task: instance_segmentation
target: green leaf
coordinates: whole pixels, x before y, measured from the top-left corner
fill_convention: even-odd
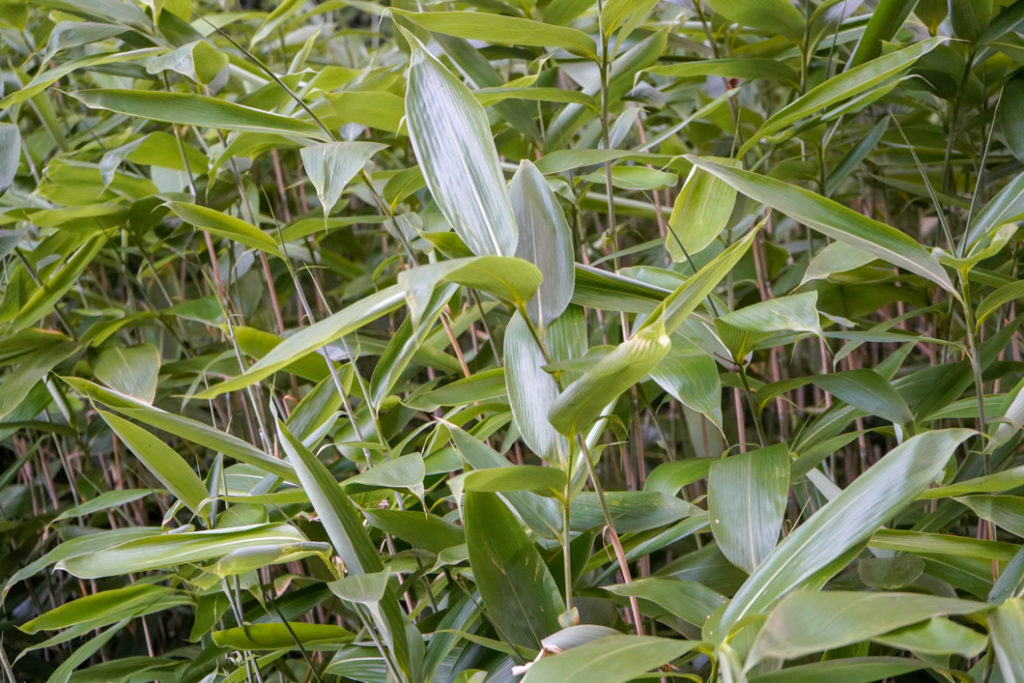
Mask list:
[[[688,348],[680,342],[678,336],[673,339],[673,345],[669,352],[650,373],[650,377],[664,390],[675,399],[690,408],[704,415],[721,430],[723,425],[721,401],[721,384],[717,364],[712,357],[693,347]]]
[[[150,120],[225,130],[300,136],[304,138],[325,139],[325,133],[316,125],[298,118],[280,115],[217,98],[183,93],[112,89],[79,90],[70,94],[90,108],[109,110]]]
[[[60,340],[65,338],[61,335],[54,335],[53,343],[42,344],[32,353],[25,356],[5,375],[0,387],[0,417],[10,416],[26,398],[32,389],[51,372],[53,368],[79,350],[78,344]]]
[[[666,238],[666,247],[674,262],[681,261],[705,248],[727,227],[736,200],[736,188],[700,168],[694,166],[676,198],[669,221],[669,234]],[[741,166],[739,160],[709,157],[719,163],[737,168]]]
[[[844,372],[819,375],[812,378],[812,383],[844,402],[866,412],[902,425],[913,423],[913,416],[905,401],[886,379],[873,370],[864,368]]]
[[[1024,497],[1005,495],[972,495],[955,498],[957,501],[968,507],[983,519],[990,521],[998,527],[1018,536],[1024,536]]]
[[[823,335],[818,318],[817,303],[817,291],[768,299],[722,315],[715,319],[715,326],[722,341],[732,353],[737,363],[743,361],[759,342],[779,333],[786,334],[810,333],[820,337]]]
[[[545,683],[552,681],[584,680],[605,683],[625,683],[649,671],[675,660],[698,646],[700,642],[645,636],[612,635],[603,637],[552,656],[545,657],[531,666],[522,683]]]
[[[887,41],[891,39],[904,23],[916,4],[918,0],[880,0],[876,7],[871,13],[869,20],[845,68],[849,70],[877,57],[881,53],[883,41]]]
[[[708,511],[712,531],[722,553],[736,566],[751,574],[774,549],[780,535],[789,489],[789,451],[783,443],[714,461],[711,465],[708,480]]]
[[[77,555],[87,555],[133,540],[149,537],[160,532],[158,528],[150,527],[123,527],[117,529],[88,533],[65,541],[39,558],[29,563],[11,576],[4,586],[2,596],[6,597],[12,586],[36,574],[49,566]]]
[[[925,564],[920,558],[914,555],[899,555],[892,557],[862,558],[857,563],[858,576],[864,584],[870,588],[892,590],[911,585],[918,579],[925,569]]]
[[[968,614],[988,610],[988,605],[984,603],[927,595],[888,592],[874,593],[851,591],[828,591],[820,592],[798,591],[789,595],[771,612],[750,654],[751,663],[770,658],[789,659],[862,641],[937,616]]]
[[[502,492],[527,490],[550,496],[561,496],[564,492],[567,482],[566,474],[558,468],[527,465],[520,465],[513,467],[505,467],[477,470],[466,474],[463,485],[464,491],[497,493]]]
[[[690,458],[661,464],[650,473],[645,484],[645,490],[659,491],[668,495],[673,496],[677,494],[681,487],[708,477],[712,458]]]
[[[506,326],[503,344],[506,388],[513,418],[524,443],[538,456],[551,462],[567,462],[569,455],[569,442],[549,422],[548,415],[558,396],[558,387],[554,378],[542,369],[546,361],[524,318],[517,311]]]
[[[179,604],[188,604],[187,598],[173,588],[139,583],[120,588],[98,592],[65,603],[25,623],[18,628],[25,633],[32,634],[45,630],[58,630],[85,623],[90,624],[92,628],[98,628],[135,614],[143,610],[149,605],[169,596],[177,595],[184,599]]]
[[[540,270],[543,278],[535,297],[528,302],[527,310],[536,324],[546,327],[564,311],[571,299],[575,283],[572,234],[554,193],[543,176],[531,162],[523,159],[510,184],[510,197],[519,233],[516,256],[532,263]]]
[[[174,214],[184,221],[214,234],[282,258],[277,241],[250,223],[213,209],[184,202],[169,202],[168,206]]]
[[[92,365],[95,377],[121,393],[151,404],[155,398],[160,367],[160,358],[158,349],[149,343],[129,347],[109,347],[102,350]]]
[[[220,558],[239,548],[273,545],[290,545],[307,541],[294,527],[282,524],[259,524],[249,526],[193,532],[157,533],[88,554],[71,556],[58,562],[55,567],[82,579],[92,579],[177,566]]]
[[[379,143],[355,141],[325,143],[301,148],[300,153],[305,171],[315,188],[326,217],[330,213],[345,187],[373,155],[388,146]]]
[[[15,314],[6,333],[11,334],[36,324],[43,317],[51,313],[58,301],[77,283],[80,276],[93,261],[107,243],[107,236],[103,233],[78,242],[72,252],[68,254],[45,276],[40,278],[40,284],[27,298],[22,306]]]
[[[817,253],[808,266],[801,280],[801,285],[809,281],[826,278],[835,273],[841,273],[859,268],[875,260],[876,256],[841,242],[833,242]]]
[[[527,536],[520,522],[494,493],[466,492],[463,503],[463,516],[470,563],[477,589],[489,619],[503,639],[511,644],[535,650],[539,649],[541,639],[558,630],[558,615],[565,610],[559,599],[556,585],[536,548]]]
[[[446,281],[474,288],[488,293],[519,308],[523,308],[542,282],[541,271],[530,262],[520,258],[503,256],[474,256],[449,260],[421,266],[400,272],[398,278],[398,285],[404,289],[413,320],[418,324],[438,282]]]
[[[859,657],[855,658],[836,659],[789,667],[766,674],[752,674],[748,680],[752,683],[834,683],[838,681],[845,683],[871,683],[917,671],[926,667],[924,662],[905,658],[887,657]]]
[[[124,419],[103,411],[99,411],[101,417],[156,478],[187,507],[196,514],[203,515],[204,502],[207,497],[207,491],[202,481],[181,456],[162,441],[145,430]]]
[[[400,307],[404,301],[403,289],[398,285],[393,285],[374,293],[307,327],[301,328],[240,375],[215,385],[195,395],[199,399],[209,399],[231,391],[237,391],[253,384],[320,348]]]
[[[765,79],[795,86],[799,83],[799,74],[780,60],[766,58],[746,57],[739,58],[705,59],[658,65],[645,69],[645,73],[672,78],[694,78],[708,76],[719,76],[724,78],[757,79]]]
[[[993,0],[949,0],[949,15],[954,34],[958,37],[974,42],[984,33],[992,17],[993,7]]]
[[[438,553],[447,548],[466,543],[462,529],[433,514],[415,511],[395,510],[380,510],[368,509],[363,512],[372,526],[396,537],[417,547],[421,547],[431,552]]]
[[[786,0],[766,0],[762,2],[750,3],[743,0],[708,0],[707,3],[714,12],[731,21],[772,34],[783,34],[798,43],[802,40],[804,32],[804,20],[800,12]]]
[[[354,486],[375,488],[379,487],[394,488],[407,488],[422,492],[422,486],[425,475],[425,468],[422,456],[417,453],[412,453],[382,461],[358,475],[347,478],[344,482],[345,487]]]
[[[386,594],[390,574],[388,570],[383,571],[369,574],[350,575],[329,583],[329,587],[334,594],[346,601],[369,605],[379,604]]]
[[[372,543],[352,502],[326,467],[288,431],[286,426],[279,421],[277,426],[279,439],[331,542],[349,572],[355,575],[380,572],[383,567]]]
[[[701,626],[713,612],[727,602],[726,598],[715,591],[695,581],[684,581],[674,578],[649,577],[635,580],[629,583],[607,586],[603,588],[619,596],[634,596],[654,603],[668,612],[694,625]]]
[[[626,390],[649,374],[669,351],[671,343],[663,322],[641,329],[628,340],[620,344],[564,390],[552,405],[549,420],[557,430],[571,438],[590,426],[601,414],[604,408]]]
[[[724,639],[741,618],[747,615],[763,612],[818,571],[869,538],[876,529],[920,494],[942,470],[958,445],[972,435],[971,430],[952,429],[932,431],[915,436],[891,451],[783,540],[740,588],[721,616],[720,623],[709,629],[709,636],[716,641]]]
[[[154,489],[118,489],[102,493],[78,505],[61,512],[53,521],[58,521],[75,517],[83,517],[112,508],[119,507],[140,499],[154,493]]]
[[[872,548],[925,555],[951,556],[960,559],[969,558],[1001,562],[1013,560],[1018,547],[1010,543],[981,540],[974,538],[942,533],[924,533],[910,530],[880,529],[872,537],[868,545]]]
[[[413,51],[410,62],[406,100],[406,114],[411,142],[428,187],[442,213],[470,249],[478,255],[492,254],[510,256],[515,253],[518,236],[515,220],[499,165],[497,154],[485,112],[466,87],[425,50],[416,38],[409,36]]]
[[[1024,652],[1019,644],[1024,641],[1024,599],[1016,598],[1007,600],[988,615],[989,631],[999,668],[1004,680],[1016,682],[1024,679]]]
[[[728,247],[705,265],[663,300],[647,319],[641,329],[645,329],[653,325],[664,324],[667,333],[673,333],[714,289],[718,284],[733,268],[751,246],[759,228],[759,226]]]
[[[356,508],[325,465],[288,431],[287,427],[279,420],[277,424],[278,437],[334,548],[344,564],[348,577],[380,573],[384,567]],[[410,657],[407,631],[408,619],[399,606],[396,597],[389,588],[377,609],[375,621],[378,630],[384,637],[389,648],[404,670],[409,671],[416,665]]]
[[[1003,225],[1018,221],[1024,214],[1024,173],[1020,173],[1004,185],[973,218],[962,241],[963,245],[970,246],[993,230]]]
[[[430,31],[472,40],[480,40],[503,45],[514,45],[562,48],[574,54],[596,60],[596,47],[593,39],[585,33],[577,29],[510,16],[486,12],[449,11],[420,12],[416,13],[393,9],[392,13],[407,19]]]
[[[966,657],[974,657],[980,654],[988,644],[988,638],[974,630],[945,618],[933,618],[921,624],[905,627],[880,636],[874,636],[872,640],[884,645],[917,653],[937,655],[954,654]]]
[[[785,130],[802,119],[825,112],[835,105],[877,88],[909,67],[919,58],[949,40],[944,37],[934,37],[916,43],[842,72],[813,88],[768,118],[740,149],[737,156],[741,157],[762,140]]]
[[[678,498],[656,491],[608,491],[604,493],[605,504],[618,533],[633,533],[665,526],[701,511],[694,506]],[[605,519],[596,492],[586,491],[579,494],[573,499],[570,514],[570,526],[573,531],[585,531],[605,526]]]
[[[1000,308],[1006,304],[1019,299],[1024,298],[1024,280],[1016,280],[1000,287],[984,298],[978,306],[976,313],[976,324],[979,328],[993,313],[998,312]]]
[[[0,196],[12,184],[16,174],[21,154],[21,137],[19,128],[15,124],[3,123],[0,127]]]
[[[125,416],[192,442],[197,443],[290,481],[296,481],[296,475],[287,462],[270,456],[248,443],[232,435],[195,420],[161,410],[130,397],[104,388],[82,378],[62,377],[63,381],[85,397],[98,402]]]
[[[339,626],[327,624],[311,624],[303,622],[291,621],[286,625],[282,623],[258,623],[211,632],[212,639],[215,646],[239,650],[264,650],[297,649],[301,648],[316,649],[321,646],[351,642],[354,637],[353,633]]]
[[[1024,123],[1015,113],[1020,111],[1024,104],[1024,74],[1013,77],[1004,83],[1002,90],[1002,97],[998,113],[997,120],[1007,144],[1014,156],[1019,160],[1024,159]]]
[[[736,189],[757,201],[779,211],[837,241],[847,244],[934,282],[959,299],[959,294],[943,268],[922,246],[905,234],[889,226],[864,216],[844,206],[810,191],[770,178],[739,169],[724,166],[695,157],[687,157],[696,165],[732,184]]]
[[[961,496],[980,493],[998,493],[1019,487],[1024,485],[1024,465],[1003,471],[926,490],[920,494],[919,498],[925,500]]]

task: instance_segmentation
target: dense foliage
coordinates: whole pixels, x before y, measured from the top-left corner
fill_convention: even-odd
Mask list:
[[[1024,210],[1024,0],[642,0],[286,1],[251,10],[228,0],[31,0],[6,2],[0,15],[0,365],[0,645],[0,669],[9,681],[105,681],[588,681],[1024,681],[1024,406],[1017,223]]]

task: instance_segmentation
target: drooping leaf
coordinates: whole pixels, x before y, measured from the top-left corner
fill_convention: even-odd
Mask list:
[[[1024,652],[1019,646],[1024,634],[1024,599],[1016,598],[1007,600],[988,615],[989,630],[997,663],[1005,681],[1017,681],[1024,680]]]
[[[326,217],[338,201],[344,188],[374,154],[387,147],[379,143],[356,141],[326,143],[305,147],[300,150],[303,166],[315,188]]]

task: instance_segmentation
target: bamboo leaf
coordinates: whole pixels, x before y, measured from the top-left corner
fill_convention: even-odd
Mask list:
[[[861,641],[938,616],[966,614],[987,611],[988,605],[984,603],[936,596],[894,592],[870,593],[851,591],[825,591],[821,592],[799,591],[789,595],[772,611],[751,652],[749,662],[770,658],[788,659]],[[817,615],[814,619],[807,615]]]
[[[428,187],[443,214],[469,248],[477,255],[489,254],[510,256],[515,253],[518,236],[515,219],[501,174],[491,133],[484,110],[465,86],[428,53],[416,38],[410,36],[413,52],[409,69],[406,99],[406,114],[411,142]]]
[[[542,638],[558,630],[558,616],[563,610],[554,581],[534,545],[527,537],[522,525],[494,493],[466,492],[463,504],[463,517],[469,551],[469,558],[475,581],[489,619],[504,640],[514,645],[538,650]]]
[[[958,299],[959,294],[943,268],[927,251],[911,238],[891,227],[862,215],[831,200],[804,189],[746,171],[725,166],[694,157],[688,157],[696,165],[732,184],[738,190],[755,200],[781,212],[835,240],[847,244],[934,282]]]
[[[298,118],[283,116],[221,99],[185,93],[107,89],[80,90],[71,94],[90,108],[105,109],[150,120],[226,130],[299,136],[305,138],[324,139],[325,134],[318,126]]]
[[[906,70],[918,59],[948,40],[944,37],[934,37],[911,45],[842,72],[814,88],[768,118],[743,146],[739,153],[740,158],[761,140],[777,134],[804,118],[818,114],[837,104],[877,88],[886,81]]]
[[[775,549],[781,530],[789,488],[789,451],[782,443],[718,460],[711,464],[708,481],[708,511],[714,536],[722,553],[736,566],[750,573]]]
[[[675,262],[685,261],[687,254],[695,254],[709,245],[727,226],[736,198],[736,188],[694,165],[676,199],[669,220],[670,233],[666,238],[666,247]],[[715,158],[716,162],[733,167],[741,167],[737,160]]]
[[[552,405],[549,415],[550,423],[561,433],[572,437],[591,425],[601,414],[603,409],[631,386],[648,375],[668,352],[672,345],[663,322],[643,328],[604,357],[581,377],[565,388]]]
[[[558,396],[558,387],[553,377],[542,369],[546,361],[526,322],[519,313],[515,313],[506,327],[504,341],[505,378],[508,396],[513,418],[525,443],[534,453],[551,462],[565,462],[569,454],[569,443],[549,422],[548,415]]]
[[[867,539],[886,520],[918,496],[939,473],[957,446],[972,434],[969,430],[950,429],[929,432],[913,437],[891,451],[782,541],[741,587],[723,612],[719,623],[705,627],[708,637],[717,641],[725,637],[743,616],[764,611],[815,573]]]
[[[523,159],[510,184],[510,195],[519,233],[516,256],[532,263],[540,270],[543,279],[535,297],[528,302],[527,311],[537,324],[546,327],[564,311],[571,299],[575,283],[572,234],[556,198],[543,176],[531,162]]]
[[[1004,680],[1016,682],[1024,679],[1024,652],[1019,646],[1024,636],[1024,599],[1016,598],[1007,600],[988,615],[988,623],[995,656]]]
[[[611,635],[603,637],[553,656],[544,658],[532,665],[523,681],[529,683],[570,680],[578,676],[582,679],[607,683],[624,683],[680,657],[698,646],[699,642],[644,636]]]
[[[93,365],[93,371],[96,377],[112,388],[126,395],[131,396],[152,405],[156,394],[160,364],[159,350],[149,342],[136,346],[123,348],[119,347],[110,347],[101,351]]]
[[[17,126],[9,123],[0,124],[0,196],[12,184],[16,174],[21,154],[21,135]]]
[[[214,234],[279,257],[282,256],[274,239],[253,225],[242,220],[210,208],[182,202],[169,202],[168,205],[172,212],[184,221]]]
[[[428,30],[465,39],[480,40],[498,44],[562,48],[574,54],[596,60],[596,47],[592,38],[578,29],[509,16],[505,16],[484,12],[453,11],[413,12],[392,9],[392,13],[407,19]]]
[[[313,324],[300,330],[275,347],[266,355],[241,374],[196,394],[194,398],[203,399],[213,398],[227,392],[239,390],[251,385],[330,343],[366,325],[380,317],[400,307],[404,301],[402,289],[396,284],[368,296]]]
[[[145,430],[126,420],[101,410],[99,414],[117,435],[161,483],[185,505],[196,514],[202,515],[207,493],[202,481],[180,455],[163,442]]]
[[[302,148],[300,153],[305,171],[313,184],[324,211],[325,216],[329,215],[345,187],[373,155],[388,146],[379,143],[354,141],[324,143]]]

